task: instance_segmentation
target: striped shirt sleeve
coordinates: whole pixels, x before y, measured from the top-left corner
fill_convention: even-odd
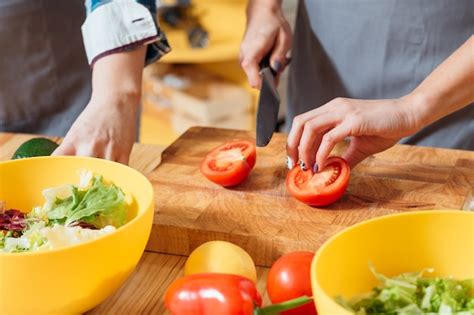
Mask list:
[[[165,35],[161,30],[156,19],[156,0],[85,0],[85,5],[87,14],[87,18],[82,27],[83,38],[89,63],[92,65],[97,60],[104,56],[117,52],[129,50],[133,49],[141,45],[147,44],[146,61],[147,65],[157,60],[170,51],[171,49]]]

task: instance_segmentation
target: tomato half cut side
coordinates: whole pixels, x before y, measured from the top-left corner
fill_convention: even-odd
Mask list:
[[[240,183],[247,178],[249,174],[256,162],[256,147],[252,142],[244,140],[238,140],[236,141],[228,142],[216,148],[209,153],[201,164],[201,170],[202,174],[215,183],[225,187],[234,186]]]
[[[326,206],[340,199],[348,186],[350,174],[350,168],[348,164],[343,158],[337,157],[330,157],[327,161],[325,166],[319,173],[313,173],[311,170],[303,171],[298,167],[293,168],[288,174],[286,180],[286,186],[289,193],[294,197],[302,202],[312,206]]]

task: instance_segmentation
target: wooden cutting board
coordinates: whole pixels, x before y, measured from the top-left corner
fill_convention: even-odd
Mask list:
[[[268,146],[257,150],[257,164],[248,179],[237,187],[229,189],[223,188],[207,180],[199,171],[200,164],[207,153],[224,142],[236,139],[253,139],[253,133],[240,131],[196,127],[189,130],[163,152],[161,164],[147,175],[155,189],[155,213],[153,230],[147,249],[172,254],[187,255],[195,248],[208,240],[225,240],[230,241],[246,249],[258,265],[268,266],[283,253],[296,250],[316,250],[328,237],[355,223],[378,216],[404,211],[428,209],[470,209],[474,182],[474,152],[398,145],[387,151],[369,158],[352,170],[349,187],[343,198],[334,204],[325,208],[313,208],[299,202],[286,193],[284,182],[287,172],[285,167],[286,155],[285,151],[286,135],[276,133]],[[335,155],[343,149],[343,145],[335,149]]]

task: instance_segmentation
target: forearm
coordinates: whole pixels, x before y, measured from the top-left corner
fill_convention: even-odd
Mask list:
[[[112,54],[99,59],[94,65],[93,70],[92,86],[93,90],[92,99],[106,103],[115,100],[132,105],[138,105],[141,96],[142,74],[145,60],[146,46],[144,45],[131,51],[121,52]]]
[[[408,96],[412,101],[413,110],[417,126],[421,128],[474,102],[474,36],[471,36],[468,40],[439,66]]]
[[[272,11],[277,11],[281,9],[282,4],[282,0],[250,0],[248,1],[247,10],[247,15],[249,15],[253,13],[255,8],[258,6],[259,7],[265,7],[271,10]]]

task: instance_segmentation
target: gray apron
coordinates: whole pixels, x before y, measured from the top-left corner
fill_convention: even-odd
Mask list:
[[[81,26],[85,18],[84,0],[0,0],[0,131],[37,133],[60,136],[64,136],[68,129],[90,100],[91,92],[91,71],[88,65],[82,41]]]
[[[289,76],[287,121],[291,122],[293,117],[324,104],[336,97],[345,97],[361,99],[375,99],[398,98],[410,92],[444,60],[467,40],[474,32],[474,0],[308,0],[300,1],[295,29],[291,64]],[[402,140],[403,143],[474,150],[474,103],[462,110],[452,114],[420,131],[416,134]]]

